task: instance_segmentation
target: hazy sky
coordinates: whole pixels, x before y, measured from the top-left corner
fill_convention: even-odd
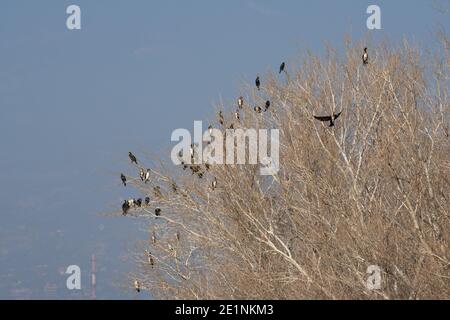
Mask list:
[[[361,1],[272,1],[264,0],[202,1],[86,0],[82,1],[44,0],[37,1],[1,0],[0,5],[0,203],[0,298],[7,299],[23,295],[35,298],[53,297],[43,289],[48,284],[58,286],[54,298],[89,298],[90,255],[97,254],[97,297],[102,298],[136,298],[136,294],[119,288],[124,275],[132,266],[127,255],[134,242],[144,235],[137,233],[138,222],[123,218],[102,217],[99,213],[119,208],[124,197],[133,196],[128,189],[121,188],[119,176],[121,171],[132,172],[127,159],[128,150],[140,155],[146,152],[156,153],[171,146],[170,135],[175,128],[192,128],[194,122],[212,114],[212,104],[220,99],[231,100],[237,95],[242,81],[253,81],[256,74],[276,69],[283,60],[293,60],[306,48],[321,53],[326,42],[340,48],[347,33],[356,41],[370,34],[376,41],[387,37],[394,42],[406,37],[424,46],[435,45],[433,33],[440,24],[448,30],[449,16],[434,9],[435,2],[449,8],[448,1]],[[82,268],[82,292],[70,292],[65,287],[64,269],[73,263]],[[69,31],[66,27],[66,8],[72,4],[80,5],[82,14],[82,30]],[[371,3],[381,6],[382,30],[369,31],[366,26],[366,9]]]

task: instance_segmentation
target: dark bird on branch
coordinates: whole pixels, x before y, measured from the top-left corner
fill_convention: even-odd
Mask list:
[[[224,119],[222,111],[219,111],[219,117],[218,115],[219,119],[219,122],[222,126],[224,123]]]
[[[140,168],[140,172],[139,174],[141,181],[144,181],[145,176],[145,172],[143,168]]]
[[[146,250],[148,261],[148,262],[151,266],[153,269],[154,264],[154,260],[152,255],[151,252],[147,251]]]
[[[279,70],[279,74],[281,74],[285,69],[285,62],[281,62],[283,63],[281,64]]]
[[[368,49],[366,46],[364,49],[363,57],[362,55],[363,64],[366,65],[368,64],[369,58],[368,53]]]
[[[126,186],[126,184],[127,180],[126,177],[122,172],[121,176],[121,180],[124,186]]]
[[[150,197],[146,196],[148,197],[145,197],[145,201],[144,199],[145,202],[145,205],[148,206],[150,202]]]
[[[126,199],[122,205],[122,213],[124,216],[127,215],[128,212],[130,208],[130,206],[127,200]]]
[[[337,114],[335,114],[332,116],[314,116],[314,118],[320,121],[326,122],[329,121],[330,123],[329,127],[333,127],[334,125],[334,120],[335,120],[339,117],[342,112],[342,111]]]
[[[260,90],[260,86],[261,84],[259,76],[258,75],[255,81],[255,84],[258,90]]]
[[[267,111],[271,104],[269,100],[267,100],[265,104],[265,110],[263,111]]]
[[[155,214],[156,216],[160,216],[161,214],[161,210],[159,207],[155,209]]]
[[[129,157],[131,161],[131,163],[133,163],[138,164],[137,159],[130,151],[129,153]]]
[[[141,207],[142,205],[142,199],[140,198],[135,201],[137,207]]]

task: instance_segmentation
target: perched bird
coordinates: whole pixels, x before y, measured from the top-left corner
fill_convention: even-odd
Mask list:
[[[192,174],[198,173],[200,170],[201,169],[199,165],[193,165],[191,166],[190,167],[190,168],[192,172]]]
[[[362,55],[363,64],[366,65],[368,64],[369,57],[368,54],[368,49],[366,46],[364,49],[363,57]]]
[[[238,103],[239,110],[240,109],[244,108],[243,107],[244,102],[244,98],[241,96],[240,96],[237,101]]]
[[[180,241],[180,234],[177,230],[176,235],[177,242],[178,241]]]
[[[151,252],[146,250],[147,258],[148,258],[148,262],[151,266],[153,269],[154,264],[154,260],[152,255]]]
[[[140,172],[139,174],[141,181],[144,181],[145,176],[145,172],[143,168],[140,168]]]
[[[260,84],[260,79],[258,75],[255,81],[255,84],[258,90],[260,90],[260,86],[261,82]]]
[[[156,216],[160,216],[161,214],[161,210],[158,206],[155,210],[155,214]]]
[[[254,111],[258,112],[256,113],[261,113],[262,112],[262,108],[259,106],[255,106],[254,109]]]
[[[129,157],[131,161],[131,163],[133,163],[138,164],[137,159],[130,151],[129,153]]]
[[[154,193],[155,196],[159,198],[162,198],[162,195],[161,190],[159,186],[155,186],[153,189]]]
[[[151,239],[153,244],[156,244],[157,240],[156,233],[154,230],[152,233],[152,235]]]
[[[222,126],[224,123],[224,119],[222,111],[219,111],[219,122]]]
[[[332,116],[314,116],[314,118],[320,121],[326,122],[324,121],[330,121],[330,123],[329,127],[333,127],[334,125],[334,120],[335,120],[339,117],[342,112],[342,111],[337,114],[335,114]]]
[[[267,111],[271,104],[269,100],[267,100],[265,104],[265,110],[263,111]]]
[[[147,183],[148,183],[148,182],[150,179],[150,169],[147,169],[144,176],[144,182]]]
[[[235,118],[239,121],[240,121],[240,117],[239,110],[236,110],[235,114]]]
[[[229,129],[234,129],[234,124],[232,123],[229,127]]]
[[[150,202],[150,197],[146,196],[148,197],[145,197],[144,201],[146,206],[148,206]]]
[[[140,198],[136,200],[135,201],[137,207],[141,207],[142,205],[142,199]]]
[[[128,212],[130,208],[130,206],[127,200],[126,199],[122,205],[122,212],[124,216],[127,215]]]
[[[208,131],[211,136],[213,129],[212,125],[209,125],[208,127]]]
[[[217,180],[218,179],[214,178],[211,185],[213,191],[214,190],[215,190],[217,186]]]
[[[126,177],[122,172],[121,176],[121,180],[124,186],[126,186],[126,184],[127,180]]]
[[[140,284],[138,280],[136,280],[138,279],[134,280],[134,286],[135,290],[139,293],[141,289],[140,288]]]
[[[135,200],[133,199],[129,199],[128,201],[127,199],[128,206],[131,207],[135,206]]]
[[[175,194],[177,192],[178,188],[176,183],[174,181],[172,184],[172,190]]]
[[[283,63],[281,64],[279,70],[279,74],[281,74],[285,69],[285,62],[281,62]]]

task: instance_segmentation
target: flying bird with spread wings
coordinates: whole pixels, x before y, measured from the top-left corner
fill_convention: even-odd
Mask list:
[[[335,120],[339,117],[342,112],[342,111],[337,114],[333,114],[333,116],[314,116],[314,118],[318,120],[324,122],[328,122],[329,120],[330,124],[329,127],[333,127],[334,125],[334,120]]]

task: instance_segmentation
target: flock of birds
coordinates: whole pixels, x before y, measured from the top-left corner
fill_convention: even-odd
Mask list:
[[[137,208],[148,207],[150,203],[150,197],[148,196],[143,199],[142,198],[136,199],[132,198],[124,201],[122,205],[122,213],[125,217],[131,208]],[[189,165],[182,161],[180,162],[183,167],[183,170],[190,169],[192,173],[197,175],[200,179],[203,178],[204,172],[203,168],[199,165]],[[312,116],[317,120],[324,122],[329,122],[329,127],[334,127],[334,121],[341,115],[342,111],[335,114],[324,116]],[[146,184],[150,181],[151,175],[151,170],[139,167],[139,179]],[[237,104],[238,108],[234,114],[236,120],[240,121],[240,115],[239,110],[244,109],[244,99],[241,95],[237,100]],[[264,109],[259,106],[255,106],[253,110],[258,113],[267,112],[271,105],[271,101],[267,100],[264,105]],[[368,48],[364,48],[362,59],[363,65],[367,65],[369,62]],[[190,149],[191,163],[194,163],[194,159],[196,155],[195,145],[191,144]],[[136,156],[130,151],[128,155],[132,164],[139,166]],[[155,186],[152,191],[157,198],[162,198],[161,190],[159,186]],[[154,259],[152,255],[149,251],[146,251],[148,261],[153,269],[154,264]],[[261,80],[259,75],[256,76],[255,83],[257,90],[260,91],[261,87]],[[223,126],[225,123],[224,117],[222,111],[219,111],[218,117],[219,123]],[[141,290],[141,285],[137,278],[134,282],[134,287],[138,294]],[[217,188],[217,180],[214,176],[211,183],[211,189],[214,190]],[[124,186],[127,186],[127,177],[121,172],[121,180]],[[279,68],[279,74],[285,71],[286,66],[285,62],[282,62]],[[157,207],[154,211],[156,217],[161,216],[161,208]],[[178,188],[174,182],[172,185],[172,191],[177,192]],[[210,164],[205,164],[205,169],[207,172],[210,168]],[[213,128],[211,125],[207,128],[211,134]],[[181,159],[183,156],[182,151],[178,155]],[[156,236],[153,234],[152,238],[155,243]],[[233,129],[235,125],[231,124],[229,128]],[[181,236],[177,232],[177,240]]]
[[[133,208],[137,208],[148,207],[150,203],[150,197],[146,196],[144,199],[140,198],[136,199],[133,198],[125,200],[122,205],[122,213],[124,216],[128,214],[129,210]],[[146,184],[150,181],[151,171],[150,169],[139,168],[139,176],[142,182]],[[132,153],[130,151],[128,155],[130,159],[132,164],[139,165],[136,156]],[[159,186],[155,186],[153,190],[156,197],[163,197]],[[126,176],[122,172],[120,176],[123,185],[126,186],[128,181]],[[161,210],[158,206],[154,212],[157,217],[161,215]]]

